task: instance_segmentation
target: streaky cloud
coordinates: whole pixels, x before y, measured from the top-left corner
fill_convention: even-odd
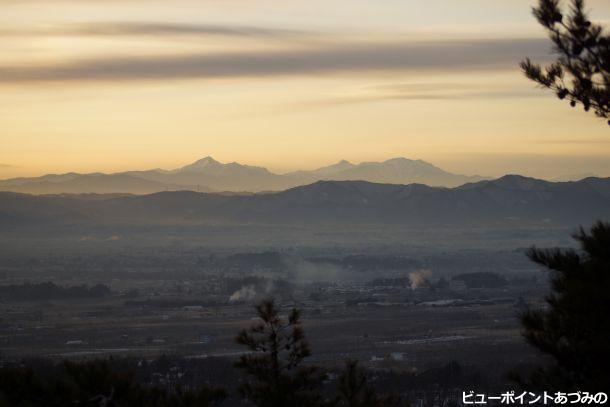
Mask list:
[[[563,138],[559,138],[543,139],[537,140],[538,143],[545,144],[573,144],[577,145],[588,144],[610,144],[610,138],[588,138],[571,138],[567,139]]]
[[[295,50],[226,53],[214,54],[197,53],[171,56],[144,56],[89,59],[62,64],[49,64],[45,66],[27,66],[20,65],[0,66],[0,82],[7,83],[71,81],[124,81],[256,77],[332,74],[358,74],[381,71],[442,71],[469,70],[504,70],[517,69],[519,61],[525,56],[531,56],[539,60],[549,58],[549,45],[547,39],[531,39],[466,40],[444,41],[365,43],[349,43],[318,46]]]
[[[524,90],[505,87],[493,87],[489,89],[484,89],[479,86],[471,84],[441,83],[412,83],[408,84],[391,84],[363,89],[361,93],[354,93],[342,96],[329,97],[299,104],[303,106],[309,107],[356,104],[381,101],[404,100],[446,100],[499,99],[514,98],[518,99],[548,97],[545,93],[524,89]]]
[[[172,36],[224,36],[247,37],[286,38],[315,34],[310,32],[289,29],[271,28],[253,26],[206,24],[192,24],[157,22],[99,22],[95,23],[71,24],[24,29],[12,29],[8,28],[0,29],[0,37],[55,36]]]

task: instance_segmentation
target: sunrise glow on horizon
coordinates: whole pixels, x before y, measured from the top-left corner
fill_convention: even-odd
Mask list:
[[[610,138],[607,125],[578,109],[572,109],[526,79],[519,70],[519,61],[527,56],[542,62],[549,57],[550,43],[530,13],[533,0],[436,0],[426,1],[322,0],[125,1],[11,0],[0,4],[0,178],[67,172],[117,171],[152,168],[175,168],[209,155],[220,161],[263,166],[280,173],[298,169],[312,169],[344,159],[357,162],[403,157],[426,160],[453,172],[491,176],[514,172],[544,178],[584,172],[610,177]],[[589,1],[593,21],[610,22],[610,2]]]

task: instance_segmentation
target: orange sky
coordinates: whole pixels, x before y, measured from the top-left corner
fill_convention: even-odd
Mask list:
[[[56,172],[114,171],[156,167],[175,168],[208,154],[221,161],[233,161],[266,166],[278,172],[325,165],[343,158],[357,162],[401,156],[429,161],[447,169],[469,174],[498,175],[509,172],[548,177],[592,172],[610,176],[610,132],[602,121],[560,102],[525,79],[517,69],[521,57],[548,58],[549,44],[530,14],[531,0],[431,0],[424,3],[412,0],[257,1],[245,0],[202,1],[74,0],[8,0],[0,6],[0,178]],[[610,21],[610,3],[601,0],[588,2],[597,21]]]

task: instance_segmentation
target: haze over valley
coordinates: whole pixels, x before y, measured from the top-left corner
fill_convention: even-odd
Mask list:
[[[144,194],[163,191],[188,190],[206,192],[212,191],[223,192],[256,192],[281,190],[322,180],[360,180],[379,183],[406,184],[417,183],[433,186],[444,186],[451,187],[484,179],[479,176],[468,176],[449,173],[427,162],[402,158],[396,158],[380,162],[364,162],[356,165],[344,160],[332,165],[309,171],[297,171],[284,174],[275,174],[265,168],[235,163],[221,163],[210,157],[205,157],[191,164],[172,170],[157,169],[142,171],[132,171],[110,174],[97,173],[83,174],[76,173],[52,174],[39,177],[16,178],[0,181],[0,190],[38,194],[81,193],[121,193]]]
[[[572,391],[586,405],[584,393],[610,388],[610,319],[610,134],[610,0],[577,0],[171,0],[0,0],[0,407],[86,406],[108,407],[458,407],[476,394],[475,404],[547,404],[554,391],[561,402]],[[536,403],[527,397],[531,388],[546,392]]]

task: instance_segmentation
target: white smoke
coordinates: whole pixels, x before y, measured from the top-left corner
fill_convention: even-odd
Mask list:
[[[429,284],[428,278],[433,274],[430,270],[420,270],[418,271],[412,272],[409,274],[410,286],[414,290]]]
[[[267,280],[264,286],[260,286],[252,285],[244,286],[238,290],[233,293],[229,298],[229,302],[244,301],[251,301],[263,297],[270,295],[276,286],[272,280]]]
[[[245,301],[254,300],[257,295],[256,287],[253,285],[248,285],[250,286],[245,286],[240,289],[232,294],[229,299],[230,302],[241,301]]]

